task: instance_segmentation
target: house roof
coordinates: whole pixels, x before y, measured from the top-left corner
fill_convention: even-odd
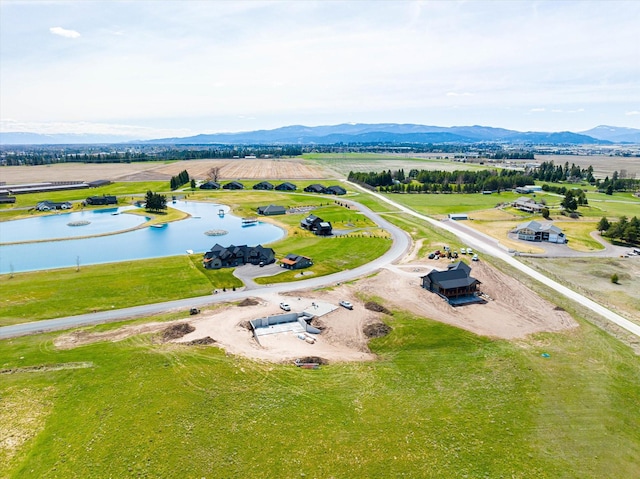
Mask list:
[[[262,189],[260,188],[269,189],[273,189],[274,187],[274,185],[267,181],[262,181],[253,186],[253,189]]]
[[[275,189],[280,190],[296,190],[297,188],[297,186],[289,182],[283,182],[275,187]]]
[[[270,204],[272,205],[258,207],[258,212],[262,214],[274,213],[278,213],[282,214],[286,213],[286,208],[282,206],[278,205],[276,205]]]
[[[532,220],[521,224],[516,227],[515,231],[516,233],[524,229],[528,229],[537,232],[549,232],[557,234],[561,234],[562,230],[558,227],[549,223],[540,223],[534,220]]]
[[[346,194],[346,190],[342,187],[338,185],[332,185],[334,186],[330,186],[325,189],[325,192],[340,195]]]
[[[451,289],[470,286],[476,283],[481,283],[470,275],[471,268],[465,262],[458,261],[458,262],[449,264],[446,271],[433,270],[426,275],[433,282],[445,289]]]
[[[305,188],[305,191],[321,192],[325,191],[326,188],[323,185],[319,184],[311,184]]]

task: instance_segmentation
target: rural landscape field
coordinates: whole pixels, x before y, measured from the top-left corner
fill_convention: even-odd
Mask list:
[[[262,204],[282,204],[302,212],[268,218],[288,233],[272,245],[279,259],[291,251],[303,251],[315,259],[306,277],[318,277],[359,267],[387,252],[390,234],[344,202],[354,200],[407,232],[412,244],[400,260],[357,279],[320,288],[297,288],[295,283],[306,278],[292,273],[253,278],[258,285],[291,284],[291,291],[262,294],[259,285],[244,300],[209,304],[195,317],[184,307],[93,326],[4,339],[0,351],[0,477],[457,477],[574,478],[635,477],[640,470],[640,420],[636,410],[640,395],[640,342],[548,287],[485,255],[471,265],[488,301],[454,308],[420,286],[422,276],[447,264],[427,257],[445,244],[459,250],[463,245],[453,234],[418,220],[342,180],[351,171],[399,169],[457,169],[461,165],[447,160],[368,155],[312,155],[298,159],[171,162],[1,168],[6,183],[109,179],[114,183],[95,189],[95,194],[116,194],[123,203],[133,202],[149,189],[198,201],[226,204],[239,216],[250,216]],[[243,290],[245,284],[229,270],[204,270],[200,253],[160,259],[1,275],[1,326],[208,295],[214,290]],[[637,322],[640,309],[637,299],[639,257],[588,257],[607,248],[589,235],[602,215],[637,214],[640,202],[622,192],[602,202],[594,191],[581,219],[562,218],[555,194],[541,193],[556,220],[573,235],[566,250],[580,256],[556,258],[523,257],[523,261]],[[510,227],[531,218],[508,206],[519,195],[507,191],[499,194],[387,195],[397,203],[442,221],[449,213],[469,212],[471,228],[524,252],[528,246],[506,237]],[[279,312],[282,301],[298,309],[350,300],[354,310],[337,309],[313,323],[323,330],[315,344],[276,334],[258,345],[246,325],[249,320]],[[184,169],[201,183],[217,166],[221,181],[242,180],[246,191],[169,190],[169,179]],[[44,198],[77,203],[87,192],[62,191],[19,196],[15,206],[0,210],[3,220],[39,215],[28,208]],[[298,224],[310,210],[330,220],[341,236],[322,239],[301,231]],[[336,198],[302,192],[301,187],[318,182],[345,185],[347,196]],[[301,188],[291,193],[251,190],[258,180],[291,181]],[[318,369],[302,369],[292,364],[301,357],[321,362]],[[190,333],[173,334],[189,323]],[[618,271],[619,285],[607,279]]]

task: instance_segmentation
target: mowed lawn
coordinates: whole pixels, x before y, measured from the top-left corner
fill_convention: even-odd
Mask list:
[[[386,337],[372,341],[371,348],[380,356],[377,362],[327,365],[318,370],[303,370],[288,364],[270,364],[228,355],[215,347],[164,345],[154,336],[141,336],[114,343],[105,342],[62,351],[53,346],[54,333],[3,341],[0,357],[2,367],[0,429],[15,440],[0,442],[0,476],[18,478],[80,477],[285,478],[313,477],[384,478],[632,478],[640,474],[640,358],[604,332],[584,323],[578,329],[558,334],[543,334],[513,343],[480,337],[452,327],[397,311],[387,322],[394,330]],[[45,365],[36,373],[15,369]]]
[[[30,272],[0,275],[0,287],[2,294],[0,301],[0,326],[52,318],[127,307],[211,294],[214,289],[240,287],[243,283],[232,275],[232,269],[214,271],[204,270],[201,265],[201,255],[179,256],[99,265],[81,266],[80,271],[70,268],[40,272]]]

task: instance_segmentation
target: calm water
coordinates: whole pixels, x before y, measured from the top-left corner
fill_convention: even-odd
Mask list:
[[[252,226],[242,226],[241,218],[228,214],[228,207],[216,204],[180,201],[170,206],[192,214],[190,218],[168,224],[161,228],[148,227],[128,232],[98,237],[0,246],[0,273],[50,269],[76,266],[78,259],[81,266],[85,265],[186,254],[186,250],[192,250],[196,253],[204,253],[217,243],[227,246],[231,244],[247,244],[251,246],[275,241],[284,235],[283,230],[268,223],[260,222]],[[0,242],[22,241],[40,239],[68,238],[121,231],[141,224],[145,219],[136,215],[122,214],[111,214],[128,208],[124,208],[55,215],[0,223]],[[209,236],[204,233],[210,230],[227,230],[228,234],[221,236]],[[70,227],[67,222],[89,220],[90,225]],[[217,214],[221,208],[227,214],[222,218]]]

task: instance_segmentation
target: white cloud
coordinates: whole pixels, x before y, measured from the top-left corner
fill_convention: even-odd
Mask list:
[[[67,29],[60,27],[51,27],[49,30],[52,34],[60,36],[67,38],[72,38],[74,39],[80,37],[81,35],[80,33],[74,30]]]
[[[634,111],[629,111],[625,113],[625,115],[630,116],[640,115],[640,111],[636,110],[632,110]]]
[[[464,92],[460,93],[456,92],[448,92],[447,91],[446,96],[453,97],[465,97],[472,96],[472,94],[468,92]]]
[[[544,108],[532,108],[528,111],[533,112],[543,112],[547,110]]]

